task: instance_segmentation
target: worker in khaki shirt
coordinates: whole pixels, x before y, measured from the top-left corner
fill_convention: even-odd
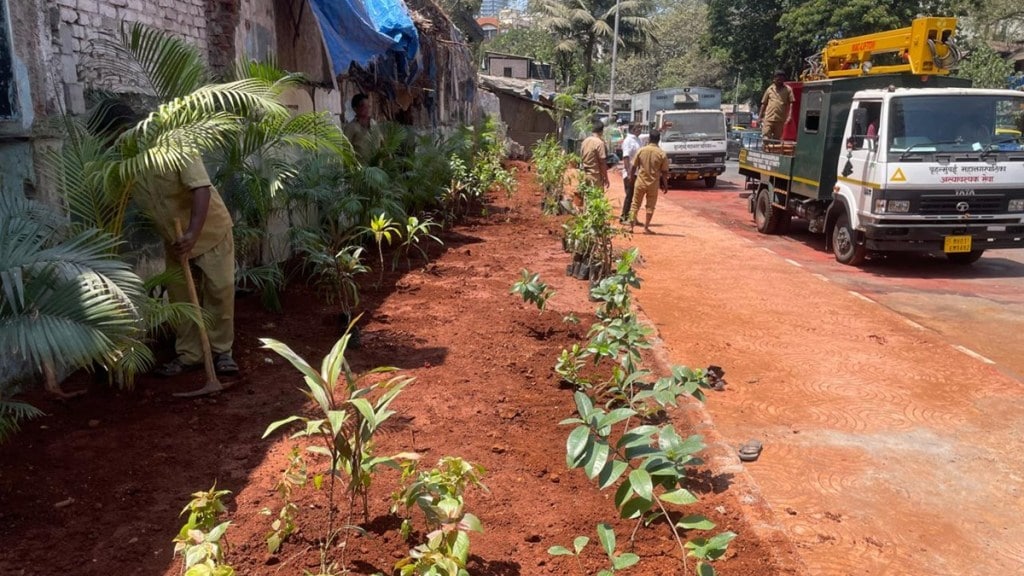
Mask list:
[[[368,96],[360,93],[352,97],[351,105],[355,115],[353,120],[345,125],[343,129],[345,136],[349,139],[356,154],[363,163],[368,162],[382,145],[382,137],[377,125],[371,117],[371,109]]]
[[[604,124],[598,120],[593,123],[593,133],[582,142],[581,149],[581,162],[584,179],[592,185],[607,188],[609,184],[607,165],[607,147],[603,137]]]
[[[644,225],[644,233],[651,234],[650,224],[653,216],[658,196],[659,183],[662,190],[667,194],[668,186],[669,161],[664,151],[658,145],[661,137],[660,130],[650,130],[649,142],[637,152],[631,168],[631,177],[634,181],[634,194],[630,218],[630,230],[632,230],[642,203],[646,203],[646,213]]]
[[[795,97],[791,88],[785,84],[786,78],[785,72],[781,70],[775,70],[773,82],[763,94],[760,112],[760,118],[763,138],[770,140],[781,140],[784,126],[791,121],[792,109]]]
[[[165,242],[166,270],[180,270],[180,258],[187,255],[195,274],[197,289],[204,311],[213,319],[207,332],[214,358],[214,367],[217,375],[235,375],[239,370],[232,356],[234,329],[235,264],[231,217],[217,190],[213,187],[201,160],[197,158],[183,169],[150,177],[135,193],[136,201],[150,217]],[[169,377],[202,367],[203,355],[198,326],[187,321],[176,328],[176,358],[155,370],[157,375]],[[167,287],[170,302],[187,302],[191,299],[183,278]],[[175,229],[175,219],[181,224],[183,231],[179,237]]]

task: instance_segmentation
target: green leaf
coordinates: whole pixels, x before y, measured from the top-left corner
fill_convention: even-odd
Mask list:
[[[638,496],[646,500],[653,500],[653,487],[651,477],[647,471],[642,469],[636,469],[631,471],[628,477],[633,489]]]
[[[628,468],[628,466],[625,462],[618,460],[612,460],[609,465],[604,467],[598,477],[599,484],[599,488],[603,490],[614,484]]]
[[[593,443],[591,456],[587,461],[584,467],[584,470],[588,478],[592,480],[598,476],[604,469],[608,460],[610,449],[606,440],[602,439]]]
[[[700,515],[689,515],[679,520],[676,524],[676,526],[684,529],[705,530],[712,530],[716,525],[704,516]],[[664,496],[660,499],[664,500]]]
[[[452,548],[452,555],[458,558],[460,565],[464,566],[467,562],[470,549],[470,541],[468,533],[459,531]]]
[[[653,506],[654,502],[640,497],[629,499],[620,509],[620,517],[627,519],[631,519],[636,518],[650,510]]]
[[[262,437],[262,438],[266,438],[279,428],[285,425],[289,424],[293,422],[304,420],[304,418],[297,416],[291,416],[285,419],[271,423],[267,428]]]
[[[364,398],[357,398],[347,401],[358,410],[360,414],[373,430],[376,426],[376,416],[372,406],[368,400]]]
[[[548,554],[553,556],[557,556],[574,555],[573,552],[569,550],[562,546],[553,546],[548,549]]]
[[[622,570],[630,567],[638,563],[640,559],[636,554],[630,553],[624,553],[612,559],[612,563],[615,570]]]
[[[658,497],[661,501],[679,505],[689,505],[697,502],[698,498],[688,490],[683,488],[680,488],[674,491],[662,494]]]
[[[574,394],[574,398],[577,408],[577,410],[583,420],[589,420],[594,408],[591,400],[584,392],[577,392]]]
[[[462,519],[459,523],[459,528],[468,531],[473,531],[483,533],[484,531],[482,524],[478,517],[470,513],[465,513]]]
[[[588,544],[590,540],[588,536],[579,536],[574,539],[573,545],[575,552],[578,555]]]
[[[627,408],[619,408],[606,413],[599,421],[598,427],[604,429],[626,420],[636,415],[634,410]]]
[[[697,576],[716,576],[716,572],[711,564],[706,563],[702,561],[698,561],[696,567],[696,572]]]
[[[614,531],[611,526],[605,523],[602,523],[597,525],[597,532],[599,540],[606,553],[609,557],[613,556],[616,544],[616,539]]]
[[[585,426],[579,426],[572,431],[568,437],[566,446],[567,456],[566,461],[569,468],[579,467],[580,459],[584,453],[590,440],[590,429]]]

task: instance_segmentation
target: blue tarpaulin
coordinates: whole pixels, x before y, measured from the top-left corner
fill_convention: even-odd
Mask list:
[[[406,5],[400,0],[308,0],[316,17],[323,35],[326,50],[330,59],[333,73],[336,77],[347,72],[352,63],[365,67],[373,60],[390,52],[401,61],[408,62],[415,58],[419,47],[419,38]]]

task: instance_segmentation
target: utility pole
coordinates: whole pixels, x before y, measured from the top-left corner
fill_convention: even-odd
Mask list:
[[[611,63],[610,82],[609,107],[609,116],[614,117],[615,84],[616,64],[618,38],[619,30],[620,8],[621,0],[616,0],[615,9]]]

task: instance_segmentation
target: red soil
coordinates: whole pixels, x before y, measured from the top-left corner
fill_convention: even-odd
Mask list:
[[[473,535],[469,572],[475,576],[578,573],[572,558],[548,556],[550,545],[570,545],[576,535],[589,535],[593,542],[584,558],[587,574],[603,567],[594,528],[601,521],[615,525],[620,550],[632,549],[643,558],[628,574],[685,574],[671,535],[663,524],[640,529],[634,546],[628,540],[634,524],[618,520],[610,491],[601,492],[579,471],[566,470],[564,448],[568,429],[557,422],[574,414],[571,390],[561,388],[552,368],[561,349],[583,339],[595,305],[587,301],[586,285],[563,275],[568,258],[559,248],[560,219],[539,214],[540,194],[526,165],[520,165],[520,190],[510,202],[501,197],[484,215],[441,235],[445,244],[428,266],[386,274],[382,290],[364,278],[362,346],[348,355],[356,370],[391,364],[417,379],[392,404],[398,413],[378,444],[378,454],[416,450],[430,466],[440,457],[455,454],[485,467],[488,492],[470,490],[466,508],[481,518],[486,533]],[[324,530],[325,496],[309,488],[296,491],[299,529],[275,556],[268,554],[264,541],[271,520],[259,511],[281,506],[274,489],[293,443],[281,433],[266,441],[260,438],[269,422],[309,410],[298,373],[278,356],[259,347],[258,337],[281,339],[316,367],[340,335],[336,309],[321,304],[311,289],[296,283],[283,295],[284,314],[263,311],[256,296],[238,302],[236,356],[244,372],[231,391],[213,399],[175,400],[170,393],[198,387],[203,377],[194,373],[168,382],[144,376],[132,394],[94,385],[86,396],[62,405],[41,396],[30,398],[48,413],[0,449],[0,536],[0,575],[180,574],[180,559],[172,558],[172,539],[183,521],[177,516],[191,493],[214,485],[234,492],[229,499],[228,559],[240,575],[297,574],[318,568],[317,540]],[[795,573],[775,551],[786,543],[762,541],[745,515],[752,502],[740,502],[733,475],[706,468],[693,483],[702,500],[687,513],[704,513],[723,529],[740,534],[716,568],[724,576],[766,576]],[[388,573],[411,546],[398,535],[399,520],[387,511],[399,474],[385,470],[371,487],[368,536],[350,539],[347,567],[357,574]],[[537,272],[558,292],[542,314],[508,292],[523,267]],[[686,430],[692,407],[673,416],[679,429]],[[564,325],[561,318],[572,311],[585,322],[579,326]]]

